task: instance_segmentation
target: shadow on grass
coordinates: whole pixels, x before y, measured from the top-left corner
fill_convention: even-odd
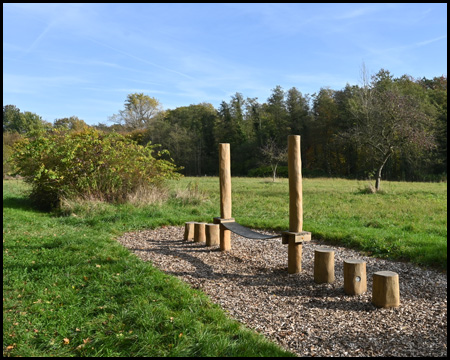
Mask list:
[[[19,197],[5,197],[7,198],[3,198],[3,208],[6,209],[11,209],[20,210],[28,212],[37,213],[42,214],[49,213],[49,211],[37,208],[29,198]]]
[[[27,198],[19,197],[9,197],[3,199],[3,208],[7,208],[14,209],[29,211],[37,211],[32,205],[31,200]]]

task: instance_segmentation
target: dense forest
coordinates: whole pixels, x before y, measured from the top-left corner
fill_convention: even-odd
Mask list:
[[[160,144],[162,149],[167,149],[176,165],[184,168],[180,171],[187,176],[218,175],[218,144],[224,142],[231,143],[232,176],[287,176],[286,159],[287,136],[291,134],[301,135],[302,169],[304,177],[338,177],[376,180],[379,187],[379,179],[414,181],[447,181],[447,75],[428,79],[414,79],[407,75],[396,78],[382,68],[377,74],[363,80],[363,85],[348,85],[339,91],[325,87],[315,94],[302,94],[296,87],[286,90],[279,86],[275,86],[266,102],[259,102],[257,98],[245,98],[243,94],[236,92],[228,101],[223,101],[217,109],[208,103],[194,104],[164,111],[158,100],[142,93],[129,94],[124,104],[124,109],[111,116],[106,123],[90,126],[104,132],[116,132],[127,135],[139,144]],[[43,120],[39,115],[29,112],[21,112],[15,105],[5,105],[3,109],[3,175],[10,171],[7,160],[11,153],[12,145],[18,138],[57,128],[69,131],[79,131],[89,126],[76,116],[54,120],[53,125]]]

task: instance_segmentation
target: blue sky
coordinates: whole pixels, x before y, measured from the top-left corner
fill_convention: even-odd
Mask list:
[[[222,101],[228,102],[237,91],[245,97],[257,97],[259,102],[264,103],[278,84],[285,90],[295,87],[304,94],[316,94],[323,86],[340,91],[347,84],[362,85],[361,71],[363,63],[370,75],[384,68],[396,77],[407,74],[417,78],[447,75],[447,4],[438,3],[408,4],[365,3],[361,4],[267,4],[145,4],[141,3],[123,4],[3,4],[3,104],[14,104],[22,111],[32,111],[48,121],[75,115],[91,125],[100,123],[113,124],[107,118],[123,109],[127,94],[140,92],[160,100],[164,110],[206,102],[218,108]]]

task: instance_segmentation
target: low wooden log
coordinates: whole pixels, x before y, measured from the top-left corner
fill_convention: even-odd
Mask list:
[[[344,292],[349,295],[358,295],[363,293],[367,291],[366,268],[366,262],[362,260],[354,259],[346,259],[343,266],[344,270]]]
[[[373,282],[372,303],[377,307],[383,308],[398,307],[400,304],[399,277],[397,273],[390,271],[380,271],[373,274]]]
[[[185,226],[184,240],[193,240],[194,238],[194,228],[195,222],[187,222],[186,221]]]
[[[220,224],[209,223],[205,225],[206,241],[206,246],[216,246],[220,244]]]
[[[325,248],[315,250],[314,265],[314,281],[319,284],[322,283],[330,283],[334,282],[335,278],[334,269],[334,250],[326,248]]]
[[[206,240],[205,227],[206,223],[204,222],[196,222],[194,226],[194,242],[205,242]]]

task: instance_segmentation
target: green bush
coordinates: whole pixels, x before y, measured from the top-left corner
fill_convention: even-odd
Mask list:
[[[3,178],[4,178],[10,174],[12,170],[10,162],[10,159],[13,153],[13,149],[14,143],[21,139],[22,137],[23,136],[16,132],[7,131],[3,131]]]
[[[68,199],[80,197],[97,199],[110,202],[124,202],[128,195],[144,188],[161,185],[164,179],[180,177],[175,166],[172,161],[160,159],[163,154],[168,155],[167,151],[156,152],[156,145],[149,144],[145,146],[138,145],[134,141],[116,133],[105,134],[94,129],[86,129],[78,132],[66,132],[57,130],[20,141],[16,144],[12,161],[16,173],[23,176],[26,182],[32,184],[31,198],[37,207],[47,210],[58,207],[63,197]]]

